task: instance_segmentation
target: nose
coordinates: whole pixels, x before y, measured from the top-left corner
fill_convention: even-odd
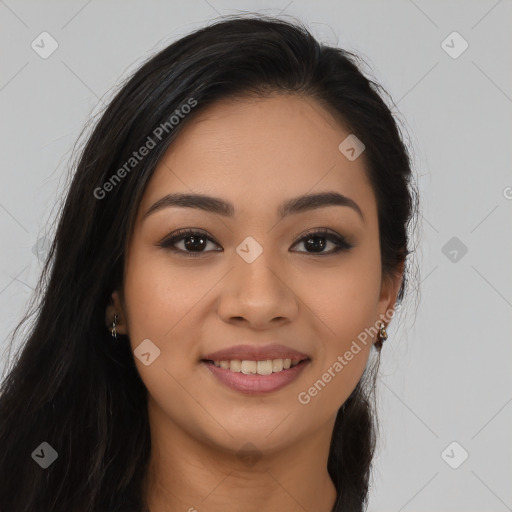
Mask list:
[[[235,253],[234,260],[234,266],[223,281],[223,288],[221,293],[218,314],[226,322],[247,322],[249,326],[255,329],[265,329],[272,326],[279,322],[283,324],[294,320],[298,314],[299,306],[299,301],[293,290],[292,277],[281,267],[277,267],[275,261],[271,262],[264,251],[257,259],[249,263]]]

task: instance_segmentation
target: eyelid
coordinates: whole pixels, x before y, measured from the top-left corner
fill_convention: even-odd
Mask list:
[[[340,238],[345,239],[342,235],[338,233],[334,230],[330,228],[324,227],[319,227],[317,228],[310,228],[304,231],[300,231],[293,235],[293,238],[299,241],[306,236],[310,235],[319,234],[331,235],[336,236]]]
[[[191,228],[182,228],[174,231],[170,234],[166,236],[159,242],[156,245],[165,249],[171,250],[175,250],[177,252],[186,253],[186,251],[182,251],[178,249],[173,248],[172,245],[182,240],[188,236],[201,235],[205,237],[205,238],[219,246],[222,245],[205,230],[201,228]],[[206,251],[203,253],[216,252],[221,252],[219,251]],[[193,254],[192,252],[187,254]],[[200,252],[196,254],[201,254]]]

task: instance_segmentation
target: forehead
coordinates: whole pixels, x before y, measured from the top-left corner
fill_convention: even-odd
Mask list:
[[[281,204],[283,198],[324,191],[337,191],[372,209],[373,193],[368,181],[363,156],[351,162],[337,148],[350,133],[325,108],[311,98],[288,95],[276,95],[268,98],[242,98],[219,101],[197,113],[187,122],[160,161],[146,189],[141,206],[142,212],[168,192],[202,193],[225,198],[234,203],[236,211],[254,212],[263,205]]]

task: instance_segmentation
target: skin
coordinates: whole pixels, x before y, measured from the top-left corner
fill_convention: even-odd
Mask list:
[[[395,276],[382,278],[376,200],[365,171],[364,155],[351,162],[337,149],[349,132],[313,99],[289,95],[276,95],[263,99],[245,98],[220,101],[189,121],[160,162],[145,191],[127,254],[123,289],[115,291],[106,313],[109,324],[118,313],[117,332],[129,335],[132,351],[148,337],[160,350],[160,355],[148,367],[135,358],[136,366],[149,392],[148,407],[152,444],[147,496],[151,512],[191,511],[229,512],[243,509],[248,512],[280,510],[330,512],[337,496],[326,467],[335,415],[362,377],[374,339],[363,345],[357,355],[306,405],[299,403],[298,394],[309,389],[365,329],[376,324],[395,303],[401,280],[401,268]],[[308,354],[311,360],[298,379],[281,390],[261,396],[248,396],[223,386],[199,361],[204,354],[244,342],[257,345],[280,343]],[[191,208],[167,207],[141,219],[148,207],[170,192],[203,193],[230,201],[236,209],[233,219]],[[348,206],[329,206],[278,219],[277,208],[285,199],[325,191],[336,191],[353,199],[359,206],[364,218]],[[156,245],[181,228],[199,228],[212,238],[198,258],[188,257]],[[350,250],[328,255],[335,245],[329,241],[322,254],[314,253],[301,238],[311,228],[329,228],[354,245]],[[250,264],[237,254],[236,247],[249,235],[263,247],[263,253]],[[242,462],[238,452],[250,441],[262,458],[251,464]],[[187,252],[183,239],[174,246]]]

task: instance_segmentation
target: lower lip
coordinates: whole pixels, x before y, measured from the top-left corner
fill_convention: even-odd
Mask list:
[[[201,361],[216,378],[230,388],[242,393],[250,395],[269,393],[279,390],[296,380],[311,360],[305,360],[297,365],[285,370],[267,375],[250,374],[246,374],[239,372],[235,372],[216,366],[211,362]]]

